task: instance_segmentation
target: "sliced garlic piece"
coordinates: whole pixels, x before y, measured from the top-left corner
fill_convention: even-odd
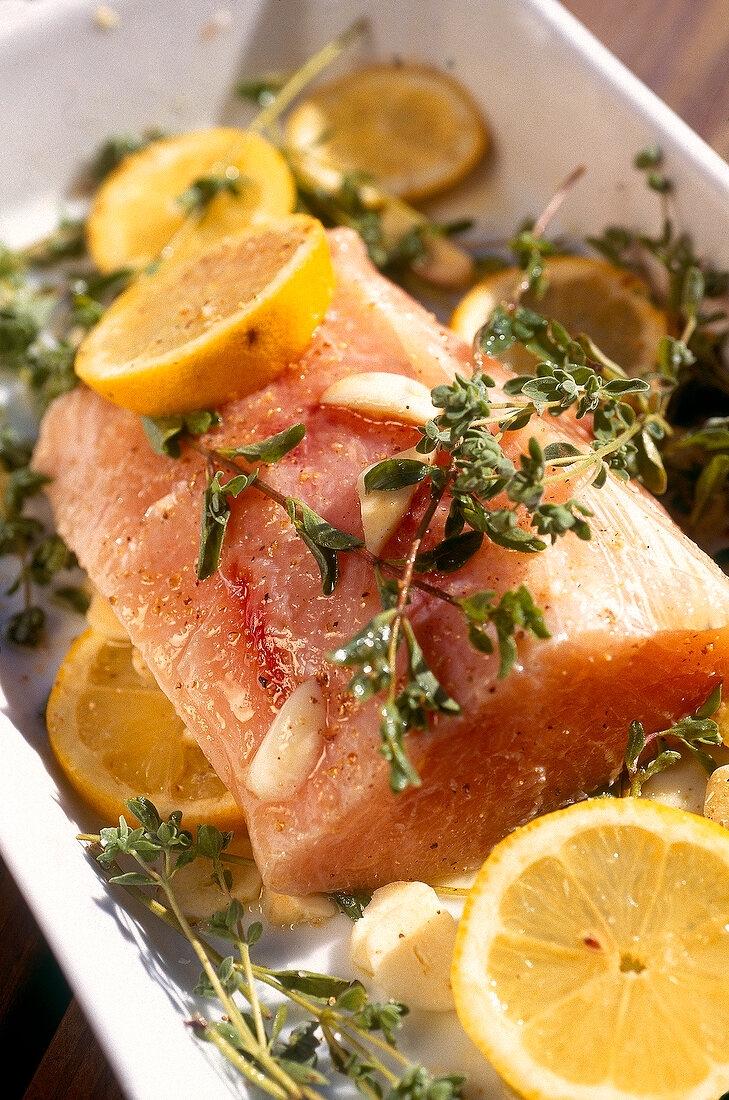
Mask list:
[[[225,907],[229,900],[227,893],[216,884],[210,873],[210,863],[206,860],[196,860],[175,872],[175,892],[181,908],[186,917],[193,921],[206,921],[212,912]],[[261,876],[253,861],[249,865],[233,862],[225,864],[226,869],[230,870],[232,878],[230,894],[244,904],[256,902],[260,896],[262,887]],[[249,859],[252,855],[249,841],[245,835],[240,837],[236,834],[226,853]]]
[[[326,727],[326,712],[324,696],[317,680],[313,678],[300,685],[285,702],[261,743],[248,770],[246,784],[249,791],[264,802],[289,797],[306,779],[319,759]]]
[[[428,388],[421,382],[401,375],[384,372],[366,372],[344,377],[331,384],[320,398],[321,404],[350,409],[376,419],[389,419],[419,425],[436,416],[439,410],[433,406]]]
[[[433,1011],[449,1011],[454,1007],[450,981],[450,969],[456,931],[456,921],[442,905],[433,889],[421,882],[396,882],[375,891],[363,917],[354,923],[350,944],[352,962],[371,977],[388,996],[407,1002],[410,1007]]]
[[[284,926],[305,923],[320,925],[337,914],[337,907],[324,894],[314,894],[300,897],[281,894],[264,887],[261,898],[263,912],[270,924]]]
[[[356,489],[359,498],[365,545],[370,552],[376,555],[380,553],[389,539],[397,530],[408,511],[417,486],[407,486],[401,489],[366,492],[364,482],[365,476],[372,466],[368,466],[363,470],[358,479]],[[427,463],[432,463],[433,455],[422,455],[413,448],[392,457],[407,459],[414,459]]]
[[[413,267],[421,278],[437,286],[454,289],[468,286],[474,279],[474,262],[472,257],[464,250],[447,237],[441,235],[427,234],[424,239],[424,255],[413,262]]]
[[[716,769],[708,780],[704,808],[704,816],[728,829],[729,827],[729,765],[725,765]]]

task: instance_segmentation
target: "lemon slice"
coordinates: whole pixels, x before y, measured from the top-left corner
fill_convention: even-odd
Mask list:
[[[207,822],[221,829],[245,829],[242,813],[169,702],[129,642],[121,642],[90,628],[73,643],[60,668],[49,699],[46,717],[51,746],[60,766],[79,796],[111,825],[125,812],[124,800],[143,794],[151,799],[164,819],[175,809],[181,809],[186,828]]]
[[[432,196],[462,179],[482,157],[487,145],[487,133],[479,109],[465,90],[454,80],[438,70],[415,64],[369,66],[318,88],[294,109],[287,120],[286,135],[290,145],[302,155],[307,171],[328,191],[338,191],[342,174],[361,172],[373,177],[387,192],[412,201]]]
[[[97,190],[86,226],[88,250],[101,272],[144,266],[156,258],[183,225],[188,213],[180,199],[197,179],[213,176],[229,180],[237,192],[223,190],[210,201],[200,218],[192,218],[181,242],[186,253],[203,250],[222,237],[235,233],[251,224],[287,214],[295,208],[296,188],[290,171],[279,151],[260,135],[231,128],[219,127],[182,134],[155,142],[124,159]]]
[[[155,274],[142,277],[119,296],[82,343],[76,355],[75,370],[82,379],[109,400],[136,413],[154,416],[216,406],[265,386],[306,350],[330,303],[335,281],[326,235],[319,221],[304,215],[293,215],[224,240],[189,262],[162,266]]]
[[[548,259],[545,272],[550,286],[540,300],[530,291],[522,296],[521,303],[544,316],[559,321],[573,336],[585,332],[606,355],[632,375],[651,368],[655,365],[658,342],[668,331],[666,314],[651,303],[647,286],[633,274],[603,261],[581,256],[555,256]],[[490,317],[497,304],[511,298],[523,274],[517,267],[510,267],[488,276],[476,285],[460,302],[451,321],[451,327],[469,343],[479,329]],[[499,357],[518,372],[533,370],[535,358],[520,347],[513,347]]]
[[[456,940],[451,981],[462,1026],[514,1089],[531,1100],[716,1100],[729,1086],[729,1004],[725,980],[729,969],[729,834],[703,818],[638,798],[586,801],[533,821],[498,845],[483,867],[468,898]]]

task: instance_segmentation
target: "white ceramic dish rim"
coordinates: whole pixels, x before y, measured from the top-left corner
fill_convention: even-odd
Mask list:
[[[149,978],[149,969],[164,975],[167,938],[142,930],[128,910],[112,900],[86,864],[75,870],[68,868],[69,834],[76,826],[68,811],[68,800],[55,785],[55,778],[33,744],[4,715],[2,723],[3,741],[10,746],[0,810],[0,846],[6,861],[70,980],[129,1098],[210,1096],[229,1093],[224,1079],[197,1044],[181,1039],[180,1013],[187,1013],[175,993]],[[729,167],[554,0],[521,0],[517,7],[555,42],[568,49],[575,64],[609,89],[648,131],[678,158],[678,175],[699,178],[705,201],[710,196],[718,208],[726,209],[729,192]],[[38,0],[22,3],[4,1],[0,22],[0,54],[41,31],[47,19],[60,27],[97,7],[83,0]],[[6,656],[15,677],[11,710],[15,721],[24,728],[38,725],[33,713],[37,703],[30,693],[26,701],[18,699],[19,664]],[[52,802],[38,816],[27,791],[49,791]],[[144,1022],[134,1015],[143,1001]],[[700,247],[707,232],[700,227],[697,237]],[[125,2],[115,5],[124,17]],[[190,966],[191,986],[196,972]]]

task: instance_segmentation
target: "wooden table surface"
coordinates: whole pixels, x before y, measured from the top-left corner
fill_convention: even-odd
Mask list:
[[[11,1100],[123,1100],[120,1090],[68,986],[4,866],[0,862],[0,1052],[13,1051],[16,1080],[12,1084],[6,1073],[3,1092]],[[568,8],[637,75],[724,157],[729,160],[729,3],[725,0],[562,0]]]

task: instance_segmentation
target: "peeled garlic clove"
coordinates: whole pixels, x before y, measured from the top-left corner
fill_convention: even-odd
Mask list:
[[[341,378],[328,387],[320,399],[321,404],[350,409],[376,419],[388,419],[420,425],[436,416],[439,411],[432,404],[429,389],[415,379],[385,372],[366,372]]]
[[[728,829],[729,827],[729,765],[725,765],[716,769],[708,779],[704,807],[704,816]]]
[[[441,235],[427,234],[424,239],[424,255],[414,261],[412,266],[420,277],[437,286],[455,289],[468,286],[474,279],[474,262],[472,257],[464,250],[447,237]]]
[[[449,1011],[454,1007],[450,981],[450,970],[457,923],[452,916],[441,904],[434,890],[425,884],[416,882],[399,882],[376,891],[362,918],[355,923],[352,933],[351,950],[353,963],[372,976],[374,982],[389,996],[406,1002],[411,1007],[431,1011]]]
[[[365,477],[372,466],[368,466],[359,476],[356,487],[359,498],[365,546],[371,553],[378,555],[391,537],[399,527],[409,510],[417,485],[406,486],[401,489],[366,492],[364,483]],[[434,455],[422,455],[413,448],[392,457],[407,459],[412,459],[431,464]]]
[[[326,709],[324,697],[318,681],[312,678],[299,686],[286,701],[276,717],[260,745],[247,772],[246,786],[250,792],[263,801],[287,798],[302,785],[315,766],[321,754],[326,724]]]

